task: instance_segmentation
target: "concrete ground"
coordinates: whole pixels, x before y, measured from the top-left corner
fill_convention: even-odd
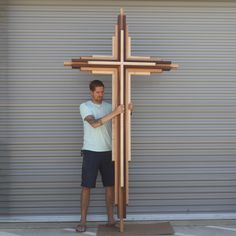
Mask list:
[[[89,235],[96,236],[97,224],[104,224],[104,222],[92,222],[88,224],[87,232],[83,233],[76,233],[74,229],[77,223],[75,222],[66,222],[62,223],[0,223],[0,236],[74,236],[79,235],[84,236]],[[203,221],[172,221],[170,222],[173,227],[175,231],[175,236],[236,236],[236,220],[218,221],[220,220],[209,221],[205,220]],[[141,223],[151,223],[150,221],[140,222]]]

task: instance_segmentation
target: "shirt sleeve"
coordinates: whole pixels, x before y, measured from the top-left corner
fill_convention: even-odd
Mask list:
[[[90,115],[94,115],[92,113],[86,105],[86,103],[85,105],[84,103],[80,105],[80,113],[83,120],[88,116]]]

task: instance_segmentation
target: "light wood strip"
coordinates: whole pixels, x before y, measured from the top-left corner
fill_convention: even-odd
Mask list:
[[[119,189],[119,200],[118,209],[120,222],[119,229],[120,227],[120,232],[124,232],[124,215],[123,200],[123,189],[121,186]]]
[[[125,133],[126,139],[126,159],[127,157],[128,161],[131,161],[131,144],[130,146],[131,140],[131,113],[129,109],[128,110],[128,106],[131,101],[131,74],[127,69],[125,81],[126,83],[126,92],[125,99],[126,97],[125,105],[125,109],[126,121],[125,119],[126,127]]]
[[[113,74],[112,73],[111,71],[97,70],[92,70],[92,74],[105,74],[103,75],[107,74],[105,75],[109,74]]]
[[[119,152],[118,147],[119,143],[119,138],[118,121],[118,117],[114,117],[112,121],[112,158],[114,162],[115,176],[115,184],[114,189],[115,201],[115,205],[119,204],[118,203],[118,193],[119,189],[118,182],[118,171],[119,173],[118,166],[118,156]],[[117,71],[114,71],[113,75],[112,73],[112,110],[114,110],[118,105],[118,101],[119,97],[118,92],[118,76]]]
[[[116,137],[117,129],[116,125],[116,121],[117,117],[114,117],[112,120],[112,161],[114,161],[115,162],[117,158],[117,152],[116,147],[117,149],[116,143],[117,145]],[[117,82],[117,78],[115,73],[112,73],[112,111],[113,109],[114,111],[118,104],[117,101],[117,87],[116,89]]]
[[[79,58],[83,59],[88,60],[90,59],[93,59],[93,57],[91,56],[83,56]]]
[[[132,72],[132,75],[150,75],[152,73],[148,72],[146,72],[142,71],[144,72],[141,71],[137,72],[139,71],[135,72]]]
[[[126,99],[125,103],[126,107],[125,114],[126,121],[125,119],[126,126],[125,135],[126,139],[125,150],[125,173],[125,198],[126,202],[124,203],[128,204],[129,200],[129,161],[131,161],[131,112],[128,107],[131,101],[131,74],[127,69],[126,74],[125,80],[126,84],[126,94],[125,99]]]
[[[115,55],[116,47],[115,49],[116,45],[116,39],[114,35],[112,38],[112,57],[113,59],[117,59],[115,56]]]
[[[161,73],[162,71],[162,69],[154,69],[142,68],[144,69],[138,68],[133,68],[131,69],[132,68],[128,69],[129,72],[133,74],[144,73],[150,73],[148,74],[153,73]]]
[[[115,36],[112,38],[114,38],[112,48],[113,48],[112,55],[113,55],[115,60],[118,60],[118,25],[115,25]]]
[[[126,25],[126,38],[125,39],[126,47],[125,56],[126,54],[125,58],[126,58],[130,57],[130,53],[131,51],[130,47],[131,47],[129,34],[128,31],[128,25]]]
[[[99,71],[104,72],[105,70],[106,74],[108,71],[108,74],[112,74],[114,72],[118,70],[115,68],[111,68],[97,67],[81,67],[81,69],[79,70],[84,71]]]
[[[113,55],[109,56],[111,55],[93,55],[93,57],[92,55],[93,59],[99,59],[110,60],[114,60],[115,59]]]
[[[154,62],[136,62],[122,61],[124,62],[118,61],[88,61],[88,64],[95,65],[111,65],[118,66],[122,64],[124,65],[131,66],[156,66],[156,63]],[[76,61],[75,64],[76,66]]]
[[[65,63],[64,61],[64,66],[72,66],[72,61],[66,61]]]
[[[137,60],[150,61],[152,60],[151,57],[137,56],[132,56],[130,55],[127,59],[130,60]],[[131,52],[129,53],[131,54]]]
[[[124,187],[124,115],[122,112],[120,115],[120,154],[120,186],[123,187]],[[120,104],[124,104],[124,68],[122,64],[120,67]],[[122,63],[124,59],[124,32],[125,31],[121,30],[121,39],[120,43],[121,45],[120,49],[121,61]]]

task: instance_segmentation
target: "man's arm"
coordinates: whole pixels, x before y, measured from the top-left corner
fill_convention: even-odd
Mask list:
[[[87,116],[84,120],[88,122],[93,128],[97,128],[101,126],[116,116],[124,112],[124,105],[121,105],[119,106],[113,111],[101,118],[97,119],[92,115]]]

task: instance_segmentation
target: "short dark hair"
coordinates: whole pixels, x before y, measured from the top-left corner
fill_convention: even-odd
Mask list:
[[[91,91],[95,91],[96,87],[103,87],[104,89],[104,85],[102,81],[98,80],[93,80],[92,82],[91,80],[89,87]]]

